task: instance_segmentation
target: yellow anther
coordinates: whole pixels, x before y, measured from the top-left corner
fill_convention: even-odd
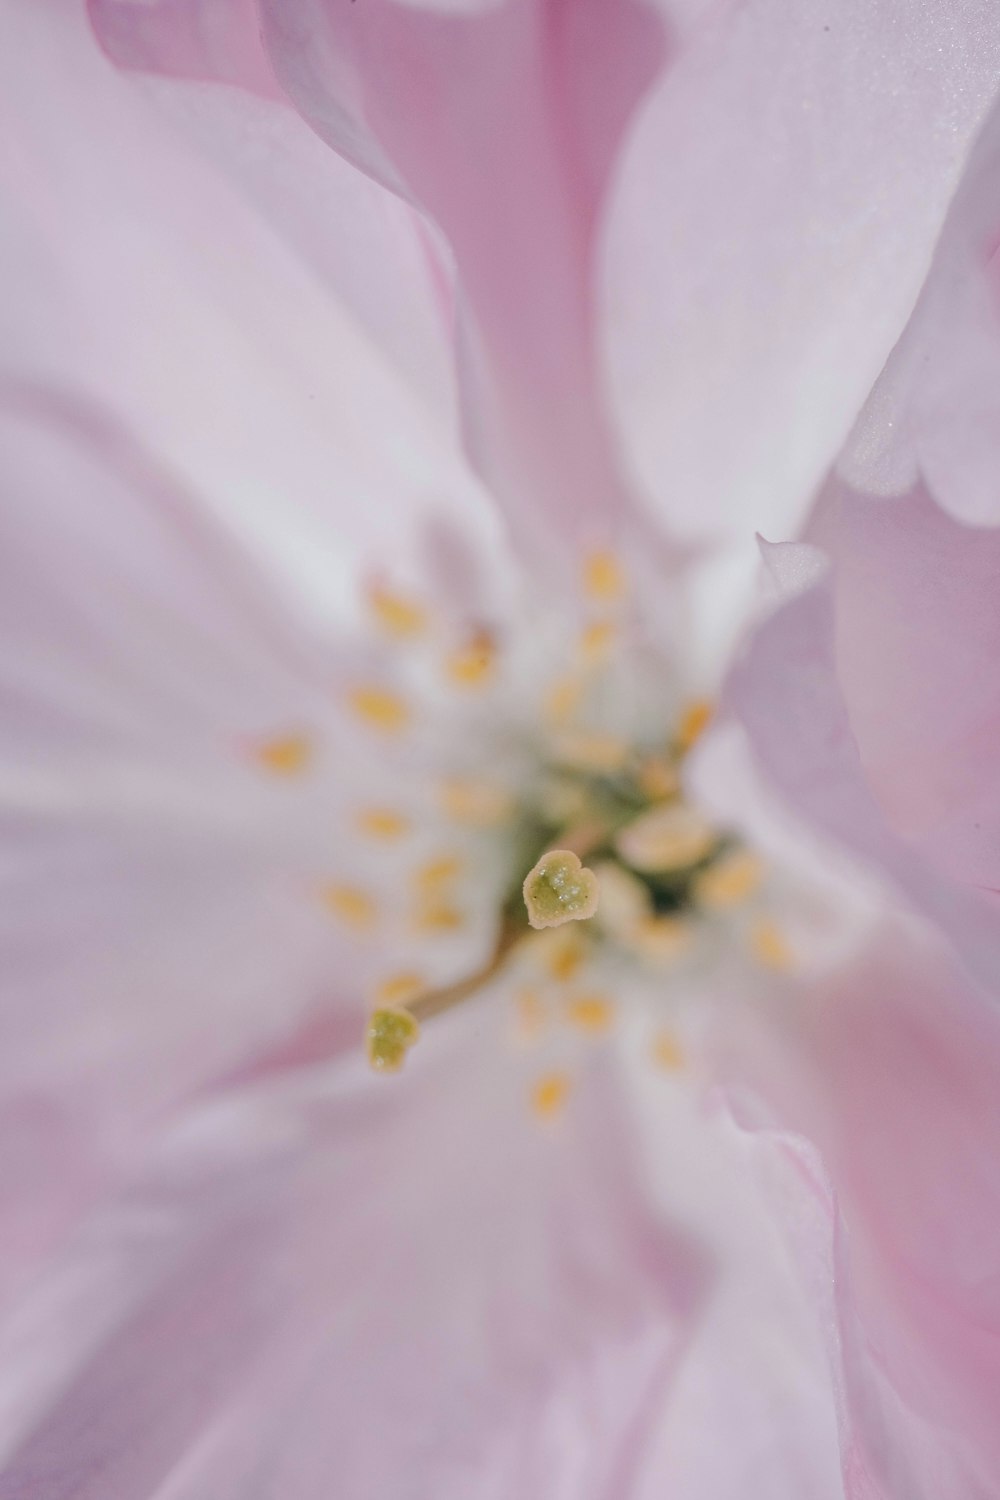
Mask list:
[[[384,979],[378,986],[375,993],[376,1006],[380,1009],[401,1007],[416,999],[427,987],[425,980],[420,974],[413,971],[401,971]]]
[[[530,925],[537,929],[558,926],[568,921],[585,920],[593,916],[597,909],[599,894],[598,880],[592,871],[583,866],[578,856],[573,851],[556,849],[546,852],[527,875],[523,884],[523,894]]]
[[[362,685],[349,692],[347,703],[358,718],[370,727],[386,734],[396,734],[405,729],[410,719],[410,708],[398,695],[388,690],[372,685]]]
[[[614,1020],[614,1007],[611,1001],[603,996],[595,994],[582,994],[568,998],[565,1004],[565,1013],[567,1021],[576,1028],[589,1034],[601,1034],[609,1030]]]
[[[533,949],[546,975],[552,980],[560,984],[569,982],[579,973],[587,959],[590,945],[586,933],[576,926],[565,926],[558,929],[548,929],[533,940]]]
[[[534,1112],[540,1119],[553,1119],[561,1113],[567,1103],[571,1089],[570,1079],[564,1072],[552,1071],[537,1079],[531,1089],[531,1105]]]
[[[544,705],[545,718],[551,725],[562,726],[573,717],[580,705],[583,693],[583,683],[580,678],[573,676],[565,676],[554,681],[550,686],[545,696]]]
[[[400,639],[411,638],[424,632],[428,622],[427,611],[418,602],[379,583],[375,583],[368,589],[367,600],[369,608],[376,622],[385,633]]]
[[[467,644],[451,654],[445,662],[446,675],[457,686],[463,688],[478,688],[486,685],[494,674],[496,651],[494,640],[488,632],[481,630]]]
[[[397,1072],[403,1065],[407,1053],[417,1040],[420,1033],[418,1022],[404,1007],[377,1009],[369,1019],[366,1036],[368,1059],[374,1070],[382,1072]]]
[[[413,924],[416,930],[421,933],[431,933],[452,932],[461,928],[464,922],[464,916],[456,907],[445,901],[430,901],[419,905],[414,915]]]
[[[270,773],[281,776],[293,776],[305,770],[312,759],[313,745],[307,736],[293,734],[263,741],[256,746],[255,757],[261,768]]]
[[[589,800],[587,788],[577,777],[552,775],[540,781],[537,791],[537,805],[545,819],[555,825],[580,822],[589,812]]]
[[[683,917],[659,916],[646,919],[634,932],[632,940],[635,947],[642,957],[655,966],[669,966],[688,952],[693,942],[693,931],[691,926]]]
[[[606,620],[592,622],[585,627],[580,636],[579,647],[581,657],[587,666],[596,666],[607,660],[615,638],[616,630],[614,623]]]
[[[709,854],[715,845],[717,836],[711,825],[695,810],[684,804],[664,804],[641,814],[618,835],[615,846],[625,863],[640,872],[676,872],[695,865]]]
[[[417,892],[425,896],[437,895],[463,872],[463,861],[460,856],[453,854],[446,854],[429,859],[414,871],[412,878],[413,885]]]
[[[623,769],[628,762],[631,751],[627,742],[615,735],[582,731],[564,731],[557,736],[553,744],[553,753],[558,762],[570,768],[600,774],[612,774]]]
[[[537,990],[527,986],[520,989],[515,996],[518,1038],[523,1041],[534,1041],[544,1028],[547,1019],[545,1006]]]
[[[676,732],[676,743],[682,753],[689,751],[707,728],[713,713],[713,704],[705,699],[695,699],[686,705],[681,713]]]
[[[656,1065],[666,1071],[675,1072],[682,1070],[685,1065],[684,1053],[678,1040],[672,1032],[662,1029],[656,1033],[652,1041],[651,1052],[652,1059]]]
[[[787,971],[793,966],[794,958],[792,951],[780,930],[773,921],[763,920],[754,925],[750,933],[750,949],[757,962],[766,968],[781,972]]]
[[[583,581],[584,589],[589,598],[606,603],[619,599],[626,589],[625,573],[615,553],[608,549],[600,549],[591,553],[585,558],[583,568]]]
[[[345,884],[329,883],[323,889],[323,898],[329,909],[340,919],[348,925],[360,929],[370,928],[375,922],[377,915],[377,905],[371,895],[359,888]]]
[[[404,837],[410,830],[410,822],[407,817],[389,808],[373,807],[362,810],[357,816],[356,825],[360,833],[375,840],[390,842]]]
[[[643,758],[638,768],[637,777],[640,789],[649,801],[661,801],[677,796],[680,790],[680,778],[676,766],[667,757],[652,754]]]
[[[472,777],[449,778],[443,785],[441,791],[442,805],[447,815],[458,822],[478,827],[488,827],[495,826],[505,821],[513,810],[513,800],[510,793],[503,787],[484,779]]]
[[[748,851],[736,849],[720,857],[697,876],[693,885],[693,896],[699,904],[712,909],[722,909],[739,905],[751,897],[759,888],[764,875],[762,861]]]

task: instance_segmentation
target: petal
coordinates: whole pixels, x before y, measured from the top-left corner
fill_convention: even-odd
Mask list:
[[[837,1342],[831,1347],[844,1379],[845,1455],[849,1494],[891,1500],[985,1500],[994,1493],[1000,1460],[995,1414],[1000,1396],[1000,1167],[1000,1112],[995,1085],[1000,1058],[1000,1021],[939,954],[897,934],[883,934],[881,941],[802,1004],[771,1017],[782,1040],[758,1077],[781,1121],[817,1144],[837,1196],[822,1212],[839,1211],[841,1223],[824,1252],[822,1223],[803,1227],[803,1255],[818,1254],[834,1274],[830,1312],[836,1320]]]
[[[893,9],[855,0],[821,13],[790,0],[710,7],[644,106],[630,138],[610,211],[604,273],[607,360],[615,412],[634,470],[662,517],[684,536],[703,537],[762,528],[784,537],[793,533],[914,305],[935,240],[978,129],[997,92],[1000,17],[982,0],[947,7],[921,0]]]
[[[440,224],[454,252],[468,315],[462,328],[469,441],[481,467],[518,522],[539,547],[611,528],[628,519],[630,500],[620,481],[596,378],[592,298],[593,236],[613,161],[633,108],[661,62],[664,44],[654,16],[633,0],[609,10],[601,1],[513,0],[474,16],[447,16],[376,0],[359,9],[317,0],[263,5],[266,36],[277,73],[290,95],[324,138],[375,175],[413,196]]]
[[[928,279],[912,318],[886,366],[838,464],[839,471],[856,489],[883,494],[903,494],[921,476],[936,500],[954,517],[974,524],[995,524],[1000,518],[995,479],[1000,453],[1000,278],[1000,212],[997,207],[1000,184],[1000,111],[994,110],[980,139],[943,231]]]
[[[729,680],[726,696],[746,730],[762,772],[795,816],[847,847],[850,852],[885,875],[953,941],[963,961],[993,990],[1000,975],[1000,909],[993,898],[963,880],[954,881],[935,852],[896,830],[873,790],[839,671],[838,637],[842,624],[836,575],[811,586],[778,609],[757,631]],[[887,654],[882,682],[884,695],[876,709],[880,723],[906,712],[907,699],[920,704],[920,662],[909,675],[893,671],[893,657]],[[883,639],[867,631],[862,645],[855,637],[855,648],[865,656],[864,671],[879,670]],[[901,638],[889,606],[884,617],[889,641]],[[928,609],[928,594],[925,588],[913,596],[914,609]],[[872,599],[871,573],[864,585]]]
[[[277,1089],[246,1093],[192,1114],[129,1194],[94,1221],[5,1329],[5,1368],[21,1370],[3,1393],[7,1460],[0,1494],[123,1500],[234,1500],[249,1493],[286,1500],[319,1500],[334,1485],[343,1496],[423,1495],[557,1500],[630,1491],[646,1450],[655,1396],[665,1385],[697,1306],[706,1266],[684,1236],[667,1232],[645,1211],[628,1163],[629,1132],[600,1076],[585,1089],[574,1130],[539,1132],[508,1069],[484,1048],[476,1017],[456,1017],[388,1088],[351,1061]]]

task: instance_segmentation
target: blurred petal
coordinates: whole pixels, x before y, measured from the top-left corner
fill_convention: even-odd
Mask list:
[[[574,1114],[576,1129],[540,1132],[512,1078],[465,1017],[387,1089],[351,1060],[278,1090],[246,1094],[194,1113],[131,1192],[92,1224],[7,1326],[3,1365],[21,1371],[3,1394],[7,1461],[0,1487],[4,1500],[45,1493],[48,1500],[240,1500],[248,1494],[292,1500],[390,1495],[568,1500],[629,1493],[648,1444],[650,1423],[698,1307],[707,1269],[685,1237],[664,1231],[646,1211],[629,1166],[627,1131],[601,1078],[591,1079]]]
[[[11,43],[3,52],[2,124],[15,146],[0,188],[6,230],[0,242],[0,270],[19,296],[5,299],[0,318],[2,366],[54,386],[84,391],[112,411],[155,453],[165,454],[182,480],[240,527],[296,578],[296,588],[315,610],[341,618],[350,607],[359,563],[398,549],[431,509],[461,516],[464,526],[491,525],[485,500],[457,456],[451,431],[435,425],[393,365],[288,242],[276,237],[236,186],[211,167],[139,90],[109,67],[76,9],[8,5]]]
[[[801,1235],[832,1271],[837,1342],[831,1345],[844,1379],[845,1475],[851,1500],[989,1500],[1000,1472],[1000,1448],[995,1419],[1000,1393],[1000,1107],[996,1087],[1000,1057],[1000,1020],[938,955],[897,936],[884,941],[802,1004],[773,1015],[779,1046],[758,1077],[782,1121],[816,1144],[835,1185],[842,1225],[824,1252],[822,1223]],[[826,1278],[817,1265],[817,1287]]]
[[[636,472],[662,517],[682,535],[702,537],[758,527],[784,537],[794,532],[812,493],[834,459],[916,300],[938,232],[978,129],[996,95],[1000,61],[1000,12],[986,0],[943,6],[932,0],[889,6],[854,0],[820,12],[792,0],[710,7],[644,106],[629,141],[610,212],[604,286],[608,312],[607,354],[616,414]]]
[[[145,0],[137,5],[134,0],[87,0],[88,8],[110,57],[122,65],[233,84],[267,95],[279,93],[262,41],[255,0]]]
[[[995,109],[980,138],[966,178],[952,208],[917,308],[884,370],[838,464],[839,471],[856,489],[878,494],[901,494],[913,487],[919,473],[937,502],[956,518],[974,524],[996,524],[1000,519],[996,476],[1000,462],[1000,140],[1000,111]]]
[[[963,960],[992,990],[1000,980],[1000,902],[963,881],[953,881],[933,854],[893,829],[870,784],[838,670],[839,608],[836,573],[783,604],[756,632],[727,684],[727,697],[746,729],[761,769],[793,814],[843,844],[854,854],[885,874],[949,936]],[[920,702],[919,674],[895,676],[886,668],[881,712],[887,720],[905,710],[906,698]],[[862,646],[867,663],[878,662],[882,640],[869,631]],[[927,608],[926,594],[915,595],[914,608]]]
[[[614,158],[633,108],[661,62],[663,45],[658,22],[635,0],[610,9],[599,0],[512,0],[471,17],[437,14],[385,0],[372,0],[361,9],[314,0],[291,4],[264,5],[266,38],[281,82],[324,139],[384,181],[412,195],[441,225],[455,254],[470,317],[463,330],[469,440],[483,470],[534,543],[552,549],[555,537],[606,530],[628,518],[629,501],[619,477],[596,379],[592,298],[593,236]]]

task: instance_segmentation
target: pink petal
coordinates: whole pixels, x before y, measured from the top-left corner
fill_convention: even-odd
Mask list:
[[[914,305],[938,233],[976,134],[997,94],[1000,12],[979,0],[948,6],[925,0],[898,11],[857,0],[818,10],[794,0],[756,0],[708,8],[642,110],[629,140],[610,214],[604,288],[608,322],[607,353],[616,415],[636,474],[664,519],[682,535],[702,537],[758,527],[783,537],[793,533]]]
[[[865,513],[865,537],[872,542],[872,555],[860,544],[854,562],[844,552],[832,577],[810,585],[760,626],[731,677],[726,693],[748,733],[760,767],[794,814],[833,838],[885,874],[951,938],[964,961],[992,988],[1000,975],[1000,905],[974,883],[983,870],[968,859],[977,832],[970,816],[988,802],[989,769],[982,757],[963,752],[958,770],[977,769],[976,798],[965,804],[955,822],[970,836],[954,838],[944,815],[947,805],[928,770],[943,777],[950,756],[944,742],[953,729],[934,702],[935,672],[942,691],[950,671],[961,700],[967,653],[980,650],[975,634],[988,607],[988,559],[970,570],[966,598],[964,569],[956,569],[942,586],[939,551],[925,551],[920,508],[908,500],[894,515],[873,502]],[[949,839],[919,838],[896,822],[879,796],[892,781],[905,791],[907,777],[919,788],[920,777]],[[869,768],[865,750],[877,733],[900,753],[883,760],[880,777]],[[957,742],[966,723],[978,731],[975,705],[959,719]],[[960,542],[951,524],[937,519],[933,534],[946,530],[952,543]],[[859,609],[868,626],[857,633],[851,610]],[[916,526],[913,541],[903,540],[908,519]],[[939,651],[930,640],[938,627],[942,635]],[[989,692],[985,685],[978,706],[986,710]],[[850,592],[840,593],[841,567]],[[849,644],[841,667],[840,639]],[[918,648],[922,640],[928,648],[927,660]],[[929,569],[935,589],[925,587]]]
[[[648,1448],[650,1425],[698,1305],[708,1269],[692,1246],[648,1215],[628,1164],[629,1135],[604,1081],[595,1077],[580,1096],[576,1129],[541,1134],[510,1071],[481,1046],[481,1028],[461,1023],[387,1088],[351,1062],[278,1089],[220,1101],[192,1116],[129,1194],[94,1221],[6,1328],[4,1366],[21,1371],[3,1393],[8,1458],[0,1495],[95,1500],[240,1500],[249,1493],[288,1500],[394,1495],[572,1500],[631,1493]]]
[[[812,1227],[802,1224],[803,1265],[816,1254],[816,1286],[832,1274],[830,1312],[836,1323],[836,1341],[830,1346],[844,1382],[843,1433],[848,1494],[861,1500],[984,1500],[995,1493],[1000,1453],[995,1417],[1000,1399],[1000,1284],[997,1247],[1000,1230],[1000,1114],[996,1085],[1000,1056],[1000,1020],[937,954],[896,937],[887,938],[804,1004],[773,1018],[784,1040],[760,1077],[781,1121],[816,1143],[835,1186],[842,1226],[824,1251],[823,1208]]]
[[[119,64],[203,80],[219,81],[267,95],[281,95],[261,40],[255,0],[214,0],[209,5],[202,0],[147,0],[139,5],[130,0],[88,0],[88,9],[109,55]]]

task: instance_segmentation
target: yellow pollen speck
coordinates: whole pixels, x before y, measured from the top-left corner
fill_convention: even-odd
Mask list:
[[[450,655],[445,662],[446,674],[452,683],[461,688],[478,688],[486,685],[493,676],[496,659],[495,643],[488,632],[480,631],[464,646]]]
[[[712,717],[713,705],[706,699],[695,699],[685,706],[681,714],[676,733],[676,741],[679,749],[683,754],[690,750],[706,729]]]
[[[583,568],[583,584],[585,592],[591,599],[606,602],[617,600],[625,592],[626,582],[624,571],[615,553],[608,549],[600,549],[591,553],[585,558]]]
[[[421,634],[426,628],[428,619],[426,610],[419,603],[376,582],[369,588],[367,598],[369,608],[377,623],[385,633],[400,639],[410,638]]]
[[[625,741],[614,735],[584,731],[567,731],[558,735],[553,744],[553,752],[560,763],[570,768],[601,774],[611,774],[624,768],[630,757],[630,747]]]
[[[571,1090],[570,1078],[563,1072],[553,1071],[537,1079],[531,1088],[531,1103],[533,1111],[539,1118],[548,1120],[557,1117],[565,1107]]]
[[[442,805],[447,815],[458,822],[480,827],[495,826],[505,820],[513,809],[513,801],[509,792],[503,787],[484,779],[459,777],[450,779],[443,784],[441,791]]]
[[[440,894],[441,889],[457,878],[463,870],[463,862],[460,856],[453,854],[445,854],[428,860],[414,871],[412,878],[413,885],[419,894],[430,896]]]
[[[579,707],[583,692],[583,682],[578,678],[571,675],[554,680],[547,691],[544,702],[544,716],[551,725],[561,726],[571,719]]]
[[[643,794],[651,801],[660,801],[677,796],[680,789],[680,778],[675,766],[666,756],[648,755],[641,762],[638,769],[638,782]]]
[[[654,965],[670,965],[689,951],[693,941],[692,925],[682,918],[669,916],[650,917],[640,924],[633,935],[632,941],[639,954]]]
[[[557,926],[569,921],[590,919],[597,910],[599,895],[598,879],[592,871],[583,866],[578,856],[573,851],[557,849],[546,852],[527,875],[523,884],[523,894],[530,925],[535,929]]]
[[[657,1032],[651,1045],[651,1056],[655,1064],[666,1071],[675,1072],[682,1070],[685,1065],[684,1053],[677,1038],[669,1031],[664,1029]]]
[[[579,643],[580,654],[587,666],[596,666],[607,660],[617,632],[613,622],[604,620],[590,622],[582,631]]]
[[[452,905],[445,901],[429,901],[419,905],[413,919],[414,928],[421,933],[432,933],[456,931],[462,927],[464,920],[462,913]]]
[[[402,1067],[408,1051],[419,1038],[420,1028],[415,1018],[405,1008],[384,1008],[375,1011],[369,1019],[366,1036],[368,1057],[371,1065],[377,1072],[396,1072]]]
[[[610,1000],[597,994],[587,994],[570,997],[565,1004],[565,1015],[569,1023],[581,1031],[591,1034],[601,1034],[610,1029],[614,1019],[614,1006]]]
[[[750,948],[754,957],[763,967],[780,972],[790,970],[794,961],[792,951],[780,930],[773,921],[763,920],[754,925],[750,934]]]
[[[763,865],[757,857],[745,850],[735,850],[713,863],[696,878],[693,887],[694,899],[702,905],[714,909],[723,909],[741,904],[757,891],[763,878]]]
[[[370,727],[384,733],[393,734],[401,732],[409,723],[410,711],[406,703],[394,692],[372,685],[362,685],[349,692],[347,703],[356,716]]]
[[[255,751],[255,758],[263,770],[276,775],[289,776],[298,774],[305,770],[312,759],[313,749],[311,742],[305,735],[288,735],[264,741],[258,744]]]
[[[623,860],[634,869],[641,872],[666,872],[682,870],[696,864],[711,852],[716,842],[715,832],[702,816],[689,806],[682,804],[664,804],[641,814],[618,835],[616,847]]]
[[[519,990],[515,998],[517,1021],[517,1038],[524,1042],[535,1041],[544,1028],[546,1020],[546,1008],[537,990],[526,986]]]
[[[373,807],[361,811],[357,816],[356,825],[359,831],[367,837],[381,841],[394,841],[405,836],[410,830],[410,822],[405,816],[389,808]]]
[[[421,994],[427,987],[423,976],[413,971],[402,971],[388,977],[380,983],[375,992],[376,1006],[381,1009],[404,1006]]]
[[[373,898],[366,892],[359,888],[344,884],[330,883],[323,888],[323,897],[327,906],[334,914],[348,925],[359,929],[370,928],[377,918],[377,906]]]

